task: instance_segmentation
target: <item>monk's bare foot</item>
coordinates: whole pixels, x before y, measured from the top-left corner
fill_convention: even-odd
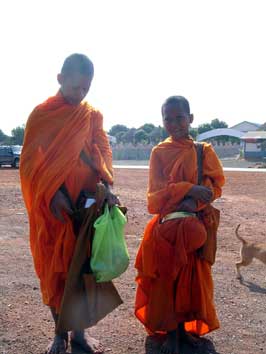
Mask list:
[[[200,337],[197,336],[189,333],[190,332],[182,331],[180,334],[180,340],[181,340],[189,345],[193,347],[199,347],[201,345],[201,341]]]
[[[68,343],[68,337],[67,332],[66,334],[60,335],[55,335],[53,342],[51,342],[51,343],[46,350],[45,354],[66,354]]]
[[[179,339],[178,332],[176,331],[170,331],[172,332],[168,332],[167,337],[160,350],[160,353],[163,354],[178,354],[180,353],[179,348]]]
[[[98,340],[95,339],[90,336],[83,331],[75,331],[71,333],[71,341],[75,344],[79,345],[83,350],[91,354],[100,354],[104,353],[104,349],[103,347]]]

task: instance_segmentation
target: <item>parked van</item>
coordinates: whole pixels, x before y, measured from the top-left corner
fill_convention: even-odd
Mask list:
[[[16,145],[12,145],[10,146],[0,146],[0,167],[3,165],[10,165],[15,168],[19,168],[20,154],[21,154],[22,146]]]

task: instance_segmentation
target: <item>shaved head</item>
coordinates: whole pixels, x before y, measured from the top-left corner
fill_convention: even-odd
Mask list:
[[[173,105],[178,106],[180,110],[189,115],[190,115],[190,108],[188,100],[185,97],[181,96],[169,96],[165,101],[162,106],[162,110],[167,105]]]
[[[65,76],[70,76],[74,73],[78,73],[85,76],[92,78],[93,78],[94,72],[94,67],[92,62],[86,55],[82,54],[75,53],[67,57],[64,62],[61,70],[61,74]]]

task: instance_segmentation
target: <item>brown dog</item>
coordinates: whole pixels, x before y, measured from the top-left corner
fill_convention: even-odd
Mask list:
[[[240,249],[240,253],[241,261],[236,263],[237,275],[237,279],[238,279],[242,280],[243,278],[241,274],[240,273],[240,267],[243,266],[248,266],[252,261],[254,257],[262,262],[266,265],[266,245],[264,244],[259,244],[247,242],[246,240],[239,236],[238,229],[239,231],[240,225],[239,223],[235,231],[236,236],[242,243],[242,245]]]

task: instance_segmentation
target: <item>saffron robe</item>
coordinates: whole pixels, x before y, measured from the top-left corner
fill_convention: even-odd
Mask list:
[[[138,272],[136,280],[138,285],[136,294],[135,309],[135,315],[143,323],[150,334],[163,333],[177,329],[179,323],[184,322],[186,331],[200,335],[205,334],[219,327],[213,300],[213,284],[210,264],[198,255],[197,250],[205,243],[207,235],[205,227],[197,217],[191,216],[172,220],[161,223],[161,218],[167,214],[178,210],[178,206],[186,195],[193,185],[197,184],[198,177],[196,148],[192,139],[181,139],[175,142],[172,138],[168,138],[163,142],[157,145],[152,151],[150,162],[148,194],[147,195],[149,212],[155,215],[147,224],[139,250],[137,254],[135,266]],[[213,193],[213,200],[221,196],[221,188],[225,182],[222,167],[211,145],[204,143],[203,152],[203,180],[202,185],[209,187]],[[206,206],[202,203],[198,202],[198,211]]]
[[[97,182],[102,179],[112,184],[113,180],[112,173],[112,155],[107,135],[103,129],[103,118],[101,113],[85,102],[75,105],[71,105],[66,102],[60,93],[34,108],[26,124],[24,141],[20,163],[20,173],[22,192],[29,217],[30,231],[30,244],[36,272],[40,280],[40,285],[44,304],[55,308],[58,313],[62,297],[66,278],[75,246],[76,241],[70,218],[66,215],[67,221],[64,225],[54,217],[50,210],[51,199],[59,188],[64,183],[74,204],[81,190],[86,189],[95,192]],[[95,169],[90,167],[81,160],[80,154],[83,149],[93,162]]]

